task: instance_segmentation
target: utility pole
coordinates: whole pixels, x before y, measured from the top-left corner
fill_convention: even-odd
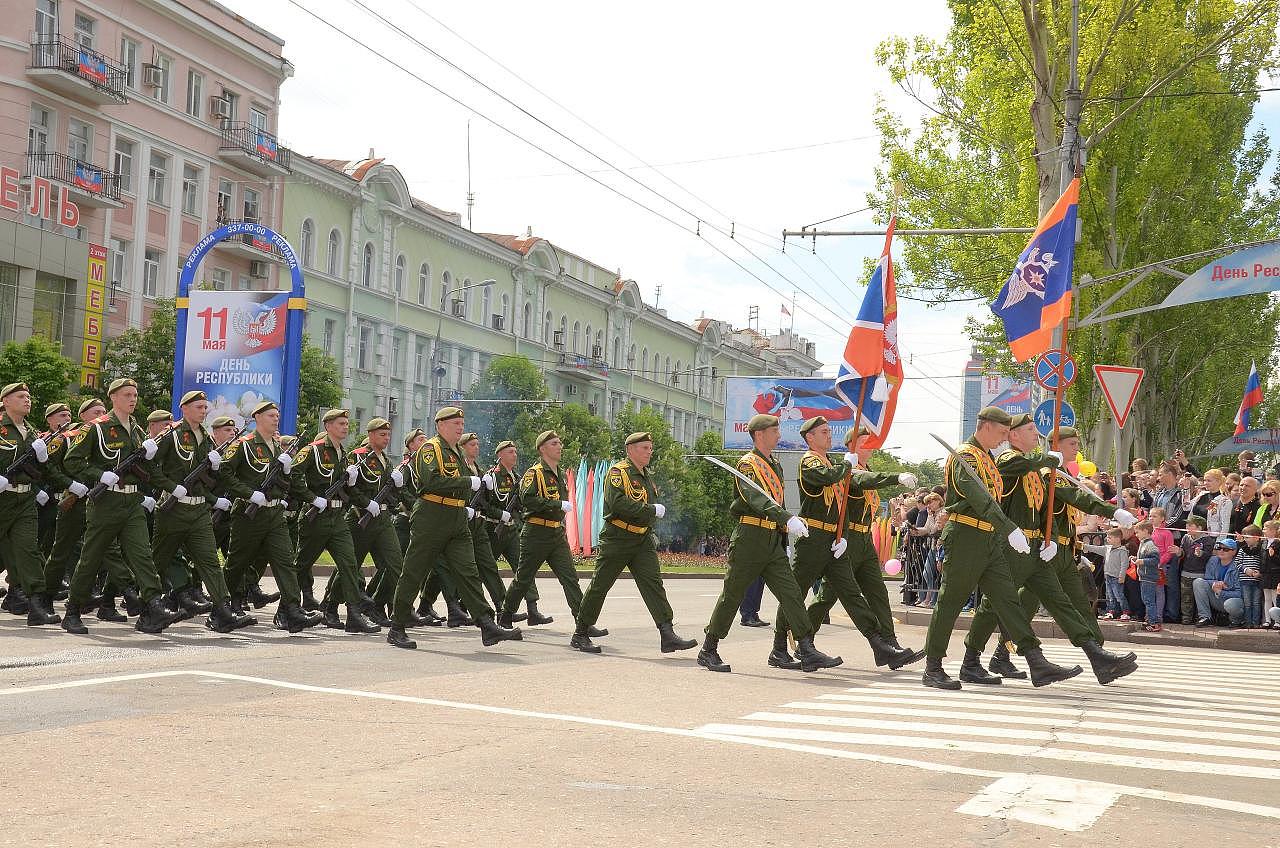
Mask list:
[[[655,286],[654,308],[658,308],[660,302],[660,298],[662,294],[663,287],[661,283],[660,283]]]
[[[467,211],[467,226],[468,230],[472,230],[472,212],[474,204],[474,193],[471,186],[471,141],[470,126],[471,122],[468,118],[466,125],[466,159],[467,181],[466,207]]]
[[[1063,193],[1075,175],[1076,166],[1080,160],[1079,141],[1079,125],[1082,109],[1082,95],[1078,73],[1079,41],[1079,0],[1072,0],[1070,27],[1069,74],[1068,82],[1064,97],[1064,124],[1061,151],[1061,165],[1059,193]]]

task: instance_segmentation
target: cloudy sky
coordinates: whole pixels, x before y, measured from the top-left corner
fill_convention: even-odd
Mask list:
[[[336,31],[289,1],[221,0],[224,4],[283,38],[297,74],[282,87],[281,142],[309,156],[358,159],[373,149],[403,171],[415,195],[442,208],[466,211],[466,126],[470,118],[474,230],[536,234],[637,281],[650,304],[661,285],[660,305],[679,321],[709,315],[744,326],[749,305],[758,305],[762,328],[780,327],[782,306],[796,293],[795,330],[816,342],[820,360],[836,363],[864,288],[862,259],[880,252],[881,238],[831,238],[779,252],[781,232],[864,208],[880,147],[871,119],[878,96],[911,122],[919,108],[897,92],[874,60],[875,46],[888,35],[943,37],[950,17],[942,0],[910,0],[905,4],[825,4],[800,8],[755,2],[652,3],[623,14],[617,4],[576,2],[459,4],[425,0],[306,0],[301,4],[342,31]],[[903,301],[898,331],[908,370],[890,445],[909,458],[938,457],[928,432],[954,437],[958,431],[962,371],[969,350],[963,329],[973,303],[935,309]],[[865,210],[830,223],[843,229],[872,226]],[[364,4],[390,20],[407,38],[359,7]],[[475,78],[471,79],[428,51],[435,51]]]

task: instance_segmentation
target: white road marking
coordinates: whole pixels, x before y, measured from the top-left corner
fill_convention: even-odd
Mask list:
[[[1095,783],[1051,776],[1023,774],[1004,777],[983,789],[979,795],[957,808],[956,812],[970,815],[1013,820],[1071,831],[1082,831],[1088,828],[1119,799],[1120,793]]]

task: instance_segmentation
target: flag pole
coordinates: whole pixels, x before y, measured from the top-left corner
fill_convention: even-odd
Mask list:
[[[839,542],[843,537],[846,521],[847,492],[851,481],[852,470],[844,476],[841,487],[837,492],[840,499],[838,511],[839,518],[836,533],[836,541]],[[866,391],[866,382],[868,378],[864,377],[861,381],[858,403],[856,407],[853,431],[852,453],[857,454],[858,432],[862,415],[862,408],[865,401]]]
[[[1049,442],[1051,450],[1060,452],[1059,443],[1059,433],[1062,407],[1065,389],[1065,381],[1060,374],[1057,386],[1055,391],[1053,427]],[[1044,534],[1044,544],[1047,545],[1053,539],[1054,496],[1056,485],[1056,475],[1051,475],[1048,486],[1045,529]],[[1068,328],[1069,316],[1064,316],[1061,328],[1061,342],[1060,346],[1061,354],[1064,364],[1068,353]],[[1064,466],[1066,461],[1065,455],[1062,460]]]

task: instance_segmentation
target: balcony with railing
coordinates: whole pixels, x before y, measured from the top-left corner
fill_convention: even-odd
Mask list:
[[[221,128],[222,139],[218,153],[223,159],[262,177],[284,176],[291,173],[291,151],[279,144],[276,136],[247,122],[239,121],[223,121]]]
[[[217,227],[231,226],[234,234],[215,246],[220,249],[252,261],[258,261],[284,263],[284,257],[266,236],[266,228],[256,220],[230,218],[219,212],[216,219]]]
[[[561,352],[558,357],[555,370],[562,376],[574,377],[592,382],[607,381],[609,373],[607,363],[599,356],[586,356],[573,353]]]
[[[70,189],[77,205],[90,207],[121,208],[120,191],[120,175],[90,163],[59,153],[48,153],[28,152],[26,174],[28,178],[46,178]]]
[[[62,37],[49,35],[38,37],[31,45],[30,63],[26,74],[43,86],[80,102],[98,105],[121,105],[129,102],[126,94],[127,72],[125,68],[93,50]]]

